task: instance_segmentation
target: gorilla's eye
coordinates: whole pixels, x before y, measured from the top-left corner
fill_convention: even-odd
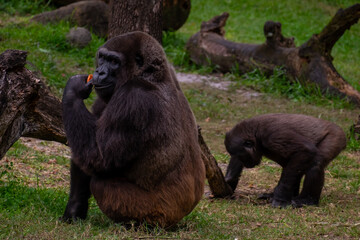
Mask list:
[[[111,63],[115,65],[116,64],[118,64],[118,61],[115,59],[111,59]]]
[[[251,148],[254,147],[254,142],[250,140],[246,140],[243,144],[243,146],[247,148]]]
[[[135,59],[135,61],[138,66],[138,67],[142,67],[144,63],[144,59],[143,58],[140,54],[136,54]]]

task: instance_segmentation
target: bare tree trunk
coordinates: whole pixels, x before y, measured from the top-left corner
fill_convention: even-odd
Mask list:
[[[28,70],[24,66],[26,62],[27,52],[16,50],[8,50],[0,55],[0,160],[12,145],[22,136],[32,137],[47,140],[54,140],[62,143],[66,143],[66,137],[63,129],[62,116],[62,111],[61,102],[54,96],[50,92],[43,82],[37,78]]]
[[[110,10],[111,10],[109,22],[109,38],[125,33],[135,31],[142,31],[147,33],[157,39],[159,43],[162,43],[162,0],[125,0],[121,1],[111,0],[110,3]]]
[[[227,72],[237,68],[240,73],[245,73],[257,68],[270,73],[277,66],[281,66],[285,68],[290,79],[313,83],[317,84],[323,92],[329,92],[337,96],[346,97],[353,102],[360,106],[360,93],[353,88],[336,70],[332,63],[331,50],[335,43],[343,34],[348,29],[360,19],[360,4],[356,4],[344,10],[340,9],[326,27],[318,34],[313,35],[310,40],[299,47],[295,47],[292,38],[284,38],[281,33],[281,24],[270,21],[266,22],[264,26],[264,32],[266,39],[265,44],[245,44],[232,42],[224,39],[224,27],[229,14],[225,13],[210,20],[202,23],[200,32],[193,35],[189,40],[187,44],[187,49],[190,54],[192,60],[198,64],[207,65],[212,64],[218,66],[220,71]]]

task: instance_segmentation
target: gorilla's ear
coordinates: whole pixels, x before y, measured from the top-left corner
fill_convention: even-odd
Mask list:
[[[280,31],[282,26],[280,22],[276,22],[276,26]]]
[[[162,82],[164,79],[164,72],[166,67],[164,59],[157,56],[156,56],[152,58],[151,58],[149,63],[145,65],[144,69],[142,73],[142,77],[147,81],[154,82]]]
[[[162,69],[162,61],[160,59],[156,58],[147,66],[147,67],[144,71],[145,73],[150,74],[156,73],[157,71],[161,71]]]

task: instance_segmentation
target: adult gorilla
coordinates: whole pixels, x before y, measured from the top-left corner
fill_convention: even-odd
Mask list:
[[[115,37],[106,42],[97,52],[97,68],[91,81],[86,83],[87,75],[78,75],[70,78],[65,88],[63,98],[63,117],[68,141],[72,151],[70,197],[62,220],[67,221],[79,218],[86,219],[89,196],[93,194],[100,208],[108,217],[117,222],[125,222],[131,220],[167,227],[175,224],[192,211],[203,195],[205,172],[197,139],[197,128],[193,114],[161,47],[151,36],[141,32],[133,32]],[[90,114],[82,100],[88,98],[93,86],[98,96]]]

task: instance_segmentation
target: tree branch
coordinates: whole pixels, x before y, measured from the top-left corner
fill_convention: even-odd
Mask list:
[[[305,43],[300,47],[299,55],[302,57],[307,57],[311,55],[318,54],[325,56],[331,61],[333,59],[331,56],[331,51],[336,42],[341,38],[345,31],[349,29],[352,25],[357,23],[360,17],[360,4],[356,4],[345,9],[339,9],[335,15],[319,34],[315,34]]]
[[[66,137],[63,129],[62,116],[62,111],[61,102],[52,94],[41,80],[37,78],[28,70],[24,67],[26,62],[27,52],[16,50],[8,50],[0,55],[0,148],[0,160],[12,145],[22,136],[32,137],[47,140],[54,140],[62,143],[66,143]]]

